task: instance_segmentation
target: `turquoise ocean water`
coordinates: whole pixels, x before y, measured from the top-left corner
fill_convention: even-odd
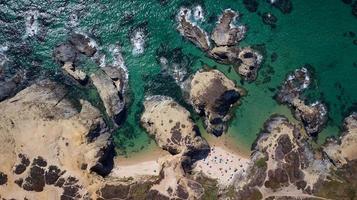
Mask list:
[[[228,133],[242,148],[249,148],[266,119],[273,113],[284,114],[291,118],[290,110],[285,106],[278,105],[272,97],[276,89],[283,81],[289,72],[308,63],[312,67],[314,82],[305,95],[309,101],[322,100],[328,104],[330,121],[319,137],[320,144],[327,136],[337,135],[343,118],[352,110],[357,111],[357,44],[357,35],[357,17],[352,15],[350,6],[338,0],[292,1],[293,9],[290,14],[284,14],[264,1],[259,1],[258,11],[254,13],[249,12],[240,0],[208,0],[204,1],[154,0],[149,1],[139,0],[123,1],[98,0],[84,1],[0,1],[0,18],[4,23],[0,23],[0,45],[6,45],[10,47],[6,54],[15,67],[30,68],[35,76],[49,76],[60,82],[60,66],[53,61],[52,52],[54,47],[67,39],[71,31],[85,32],[93,35],[104,53],[109,51],[110,45],[117,44],[121,45],[126,65],[129,71],[129,95],[131,100],[126,121],[114,134],[119,153],[137,152],[148,148],[153,142],[139,125],[139,118],[142,111],[142,103],[145,95],[152,94],[169,95],[184,104],[179,88],[171,78],[162,74],[158,56],[163,54],[175,61],[180,61],[189,72],[193,73],[205,65],[219,69],[238,84],[246,89],[248,93],[242,100],[242,105],[235,110],[235,115],[230,123]],[[181,37],[176,30],[177,24],[175,18],[181,6],[196,6],[203,6],[205,20],[199,24],[207,31],[211,31],[223,10],[229,8],[240,12],[242,16],[239,22],[248,26],[247,38],[240,44],[244,46],[253,45],[261,50],[265,58],[256,82],[242,84],[240,78],[230,65],[222,65],[207,57],[191,43]],[[146,39],[144,54],[133,56],[130,35],[135,28],[145,29]],[[96,91],[93,87],[69,86],[72,95],[89,100],[98,107],[102,107]],[[39,13],[40,33],[33,37],[24,37],[26,15],[34,11]],[[275,29],[264,24],[258,13],[271,12],[278,18]],[[96,64],[89,59],[83,59],[80,66],[88,72],[97,69]],[[199,116],[194,116],[195,121],[201,124]],[[272,54],[277,55],[277,60],[271,59]]]

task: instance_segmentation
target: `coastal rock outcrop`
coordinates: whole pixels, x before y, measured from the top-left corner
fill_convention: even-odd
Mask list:
[[[69,40],[70,43],[80,52],[90,57],[94,55],[97,51],[97,45],[95,41],[86,35],[78,33],[73,33],[75,34],[72,34]]]
[[[257,139],[252,148],[251,164],[247,169],[247,174],[237,178],[234,186],[237,192],[236,196],[238,199],[249,196],[261,196],[261,200],[267,197],[277,197],[286,195],[296,197],[314,197],[312,192],[315,185],[321,180],[323,180],[329,175],[332,164],[327,157],[324,157],[322,152],[315,151],[307,141],[307,136],[301,130],[301,128],[289,122],[287,118],[283,116],[274,115],[264,124],[264,128]]]
[[[185,89],[189,96],[188,101],[194,108],[196,111],[198,113],[205,116],[205,123],[207,131],[217,136],[222,135],[226,129],[226,123],[230,118],[229,112],[232,106],[237,103],[240,98],[244,93],[243,89],[236,87],[234,83],[230,80],[222,73],[217,70],[202,70],[194,74],[191,78],[187,80],[186,87]]]
[[[114,148],[111,137],[99,111],[86,101],[82,101],[80,110],[70,101],[66,97],[66,90],[61,86],[47,80],[43,80],[23,90],[13,97],[0,103],[0,108],[3,114],[0,118],[0,140],[1,144],[0,151],[2,158],[0,162],[0,171],[7,175],[7,184],[0,187],[1,197],[9,199],[13,198],[18,199],[28,198],[32,199],[51,198],[88,198],[92,193],[90,188],[101,182],[97,174],[104,176],[111,170],[114,156]]]
[[[178,17],[179,24],[178,29],[181,34],[192,42],[204,51],[208,51],[210,48],[210,43],[208,35],[205,31],[198,26],[192,23],[190,20],[192,13],[191,9],[184,8],[180,10],[180,13]]]
[[[192,11],[187,8],[182,8],[178,16],[178,20],[179,24],[178,29],[183,36],[207,53],[207,55],[222,63],[233,65],[237,73],[241,75],[244,80],[250,81],[254,81],[256,78],[258,70],[262,61],[262,56],[256,51],[249,47],[242,48],[238,47],[240,41],[245,37],[246,29],[245,25],[238,25],[239,13],[227,8],[220,17],[216,27],[213,29],[210,39],[207,33],[192,21],[190,21]],[[213,41],[211,46],[211,40]]]
[[[141,118],[141,125],[147,130],[149,134],[153,136],[157,144],[162,148],[170,152],[174,156],[168,156],[161,161],[162,169],[160,173],[160,178],[157,183],[151,187],[147,196],[148,199],[171,199],[175,198],[184,199],[198,199],[203,195],[204,191],[203,187],[195,181],[187,177],[186,173],[191,167],[197,159],[201,159],[207,156],[210,150],[208,143],[199,135],[198,129],[194,124],[190,117],[190,113],[170,97],[162,96],[150,96],[144,103],[145,110]]]
[[[99,70],[95,73],[91,74],[91,76],[90,77],[94,85],[97,89],[100,97],[101,98],[107,113],[114,121],[117,125],[121,123],[124,112],[125,106],[125,102],[122,95],[122,88],[121,79],[116,79],[115,77],[120,74],[112,73],[113,71],[108,68],[107,67],[106,72],[110,72],[109,75],[103,70]],[[114,77],[114,81],[112,78],[110,77]]]
[[[246,30],[246,26],[235,26],[234,23],[237,19],[235,19],[239,17],[237,13],[232,10],[228,9],[224,11],[212,33],[211,38],[217,46],[231,46],[235,45],[245,37]]]
[[[335,165],[340,166],[344,165],[345,164],[349,161],[357,159],[357,151],[356,147],[357,143],[357,113],[354,112],[344,120],[344,122],[343,127],[344,131],[341,136],[338,140],[334,139],[329,139],[325,145],[324,150]]]
[[[65,74],[67,74],[81,84],[85,86],[88,82],[88,75],[76,65],[79,55],[82,54],[92,58],[95,62],[99,64],[98,70],[90,74],[90,80],[96,88],[107,112],[108,116],[112,118],[116,125],[118,125],[122,122],[125,111],[125,91],[127,87],[128,73],[124,64],[124,60],[121,54],[120,47],[112,45],[109,49],[113,59],[112,63],[106,63],[105,55],[97,51],[98,47],[96,42],[85,34],[73,33],[69,39],[69,41],[58,46],[54,50],[53,55],[55,60],[60,63]]]
[[[238,58],[239,58],[238,62],[240,62],[240,65],[235,65],[234,68],[236,71],[248,81],[252,81],[256,79],[258,71],[258,69],[262,60],[262,56],[256,52],[256,51],[251,48],[247,47],[248,48],[243,48],[239,53]]]
[[[74,46],[72,44],[68,43],[63,43],[65,44],[61,44],[54,49],[53,54],[54,57],[56,61],[63,63],[69,62],[73,63],[77,59],[78,53]]]
[[[311,76],[308,70],[304,67],[300,68],[302,69],[298,69],[288,76],[286,80],[280,88],[278,92],[275,97],[279,103],[286,104],[290,106],[294,113],[295,118],[301,121],[304,125],[305,129],[308,134],[312,136],[316,136],[321,130],[327,121],[327,107],[323,103],[319,102],[314,103],[310,105],[306,104],[300,94],[307,88],[308,88],[311,82]]]
[[[180,153],[193,155],[198,157],[203,156],[209,152],[209,148],[208,144],[204,139],[200,137],[198,127],[195,125],[190,117],[190,113],[183,107],[173,100],[172,98],[163,96],[152,96],[147,98],[147,99],[144,103],[145,110],[141,118],[141,125],[147,130],[149,134],[153,136],[157,144],[162,148],[174,155]]]
[[[87,83],[88,77],[86,73],[85,73],[81,70],[77,68],[70,62],[65,62],[62,68],[66,73],[79,82],[79,83],[83,85]]]

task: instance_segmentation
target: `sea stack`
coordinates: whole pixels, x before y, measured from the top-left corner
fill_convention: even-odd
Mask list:
[[[237,103],[240,98],[244,93],[243,89],[236,86],[231,80],[227,78],[224,74],[217,70],[200,70],[187,80],[185,90],[188,94],[188,101],[194,108],[196,112],[205,117],[205,123],[207,131],[212,134],[216,136],[221,136],[225,132],[227,128],[226,124],[230,117],[229,113],[232,107]]]

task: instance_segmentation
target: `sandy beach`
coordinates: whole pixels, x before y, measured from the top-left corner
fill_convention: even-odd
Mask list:
[[[223,186],[227,186],[233,181],[236,174],[240,174],[245,173],[248,165],[250,153],[247,149],[240,148],[229,136],[225,135],[218,138],[211,135],[205,135],[206,140],[207,140],[211,147],[211,151],[209,155],[204,159],[197,162],[195,167],[193,171],[200,172],[211,178],[217,179],[218,183]]]
[[[161,149],[157,146],[154,143],[151,147],[144,151],[139,153],[131,153],[128,157],[120,156],[115,157],[114,163],[114,167],[110,175],[110,176],[119,178],[136,177],[138,178],[142,176],[154,176],[159,175],[161,168],[159,163],[159,159],[165,156],[169,155],[169,153]]]
[[[234,178],[235,174],[245,173],[248,164],[250,153],[247,149],[240,148],[229,136],[225,135],[218,138],[204,133],[205,138],[211,146],[211,152],[206,158],[197,162],[194,171],[197,172],[201,172],[210,178],[217,179],[222,186],[226,186],[230,184]],[[115,162],[115,166],[110,176],[122,178],[147,176],[154,175],[159,175],[161,168],[159,163],[159,159],[170,154],[154,145],[146,151],[132,154],[127,157],[121,156],[116,157]]]

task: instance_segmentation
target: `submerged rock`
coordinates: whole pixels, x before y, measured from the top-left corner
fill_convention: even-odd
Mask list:
[[[352,5],[352,13],[356,18],[357,16],[357,2],[355,1]]]
[[[212,70],[206,71],[201,70],[196,73],[191,79],[187,80],[186,88],[185,89],[189,97],[188,102],[193,106],[197,113],[199,113],[205,116],[205,123],[207,131],[217,136],[221,136],[226,129],[226,123],[229,118],[229,112],[232,106],[237,103],[243,93],[242,89],[236,87],[234,83],[230,80],[222,73],[216,70]]]
[[[90,78],[92,79],[93,84],[97,89],[100,97],[105,107],[107,115],[112,118],[116,124],[120,124],[122,120],[124,112],[125,107],[125,103],[122,95],[120,89],[122,89],[116,86],[120,86],[120,83],[119,83],[115,84],[111,78],[111,77],[106,74],[103,70],[99,70],[95,73],[91,74]],[[118,81],[120,82],[120,80],[116,80]]]
[[[259,6],[259,2],[256,0],[243,0],[243,3],[246,8],[249,12],[255,12],[257,11]]]
[[[188,111],[172,99],[172,98],[164,96],[152,96],[147,98],[147,99],[144,103],[145,110],[141,118],[141,125],[147,130],[149,134],[153,136],[157,144],[164,149],[175,155],[180,153],[194,155],[198,157],[204,157],[209,151],[208,143],[204,139],[200,137],[198,127],[194,124]]]
[[[283,14],[287,14],[291,13],[293,8],[292,1],[290,0],[268,0],[270,4],[271,4],[275,7],[279,9]]]
[[[264,24],[269,25],[273,28],[277,27],[276,26],[277,21],[278,21],[277,17],[270,12],[265,12],[264,14],[263,12],[262,19]]]

